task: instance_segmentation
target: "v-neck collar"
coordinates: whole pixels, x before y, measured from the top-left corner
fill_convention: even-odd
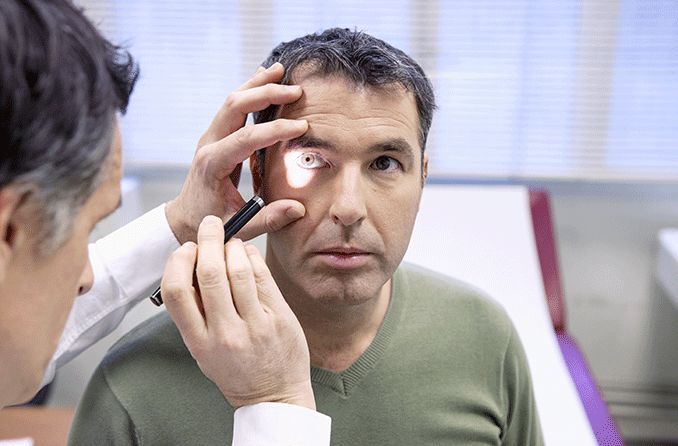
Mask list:
[[[392,280],[391,298],[383,321],[373,341],[362,355],[348,368],[342,372],[336,373],[322,368],[311,367],[311,382],[322,385],[347,398],[351,395],[353,390],[369,373],[383,356],[389,345],[399,324],[404,304],[403,300],[408,293],[407,284],[400,267],[394,274]]]

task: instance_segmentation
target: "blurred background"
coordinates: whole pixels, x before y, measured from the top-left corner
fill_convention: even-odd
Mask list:
[[[429,140],[431,183],[520,184],[547,189],[551,195],[569,328],[583,350],[610,409],[629,443],[678,444],[678,295],[678,260],[675,264],[676,282],[657,280],[658,268],[673,270],[660,262],[669,246],[660,242],[659,231],[678,226],[678,0],[440,1],[408,0],[371,1],[253,0],[150,1],[82,0],[76,1],[112,41],[125,44],[141,65],[141,76],[126,116],[122,120],[126,179],[122,209],[97,228],[96,239],[178,193],[200,135],[230,91],[248,79],[276,43],[334,26],[360,29],[385,40],[416,58],[434,83],[438,105]],[[157,310],[146,301],[107,339],[58,372],[48,403],[54,406],[75,406],[94,367],[114,340]],[[246,176],[241,188],[247,199],[251,190]]]

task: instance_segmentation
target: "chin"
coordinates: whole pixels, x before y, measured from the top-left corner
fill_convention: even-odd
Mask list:
[[[318,286],[306,290],[307,294],[313,297],[314,300],[328,304],[353,306],[362,304],[379,296],[381,286],[377,287],[373,284],[357,283],[349,283],[343,282],[335,283],[331,283],[322,284],[325,286]]]
[[[17,380],[17,391],[16,402],[12,404],[24,403],[29,401],[34,398],[36,394],[40,391],[45,372],[51,358],[51,355],[46,355],[45,359],[39,362],[27,363],[30,369],[23,369],[23,370]]]
[[[3,403],[0,408],[4,405],[11,405],[22,404],[28,402],[37,394],[40,389],[40,385],[42,381],[42,374],[38,373],[21,376],[12,386],[12,391],[4,396],[8,397],[8,401],[3,399]]]

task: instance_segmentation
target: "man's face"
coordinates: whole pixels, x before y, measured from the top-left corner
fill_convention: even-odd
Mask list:
[[[306,216],[279,231],[268,235],[267,261],[278,284],[288,299],[300,296],[332,304],[357,304],[376,297],[402,260],[409,242],[420,200],[423,183],[421,151],[418,141],[419,122],[414,96],[396,85],[381,89],[368,87],[358,88],[338,77],[326,78],[311,76],[298,80],[305,93],[299,101],[282,109],[280,118],[308,120],[309,129],[306,135],[266,151],[264,176],[259,192],[267,202],[283,198],[297,199],[306,206]]]
[[[120,136],[116,125],[110,163],[102,183],[76,215],[71,236],[56,252],[47,256],[40,256],[38,242],[30,235],[30,217],[16,216],[16,240],[11,249],[4,273],[4,280],[0,281],[0,294],[3,306],[0,316],[0,394],[0,406],[21,402],[28,399],[37,391],[45,369],[56,348],[75,297],[89,290],[94,279],[88,257],[88,238],[95,224],[117,208],[120,198],[121,160],[121,147]]]

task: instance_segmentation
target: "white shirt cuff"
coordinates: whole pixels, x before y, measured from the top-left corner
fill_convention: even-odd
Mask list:
[[[240,407],[235,412],[234,417],[233,440],[232,446],[330,446],[331,418],[316,411],[301,406],[282,403],[259,403],[252,405]]]

